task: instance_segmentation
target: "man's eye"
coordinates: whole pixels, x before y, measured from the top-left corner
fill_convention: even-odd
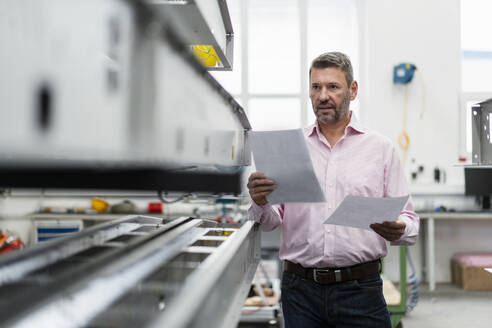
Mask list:
[[[312,88],[314,90],[318,90],[319,88],[319,86],[317,85],[313,85]]]
[[[338,89],[338,86],[336,85],[330,85],[330,87],[328,88],[333,89]]]

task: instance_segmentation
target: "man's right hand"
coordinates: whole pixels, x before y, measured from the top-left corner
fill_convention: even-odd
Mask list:
[[[263,173],[259,172],[255,172],[250,175],[247,186],[249,190],[249,193],[253,201],[258,205],[264,205],[268,203],[266,196],[270,194],[276,187],[274,181],[270,179]]]

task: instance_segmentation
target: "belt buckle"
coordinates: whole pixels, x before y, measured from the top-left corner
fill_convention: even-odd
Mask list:
[[[335,271],[334,269],[335,277],[335,281],[337,282],[341,282],[342,280],[342,276],[341,271],[340,269],[336,269]]]
[[[341,270],[339,269],[332,270],[328,269],[320,269],[314,268],[313,271],[313,278],[315,282],[320,283],[317,278],[317,274],[320,273],[328,273],[332,271],[334,272],[335,276],[335,282],[340,282],[342,281],[342,277]]]

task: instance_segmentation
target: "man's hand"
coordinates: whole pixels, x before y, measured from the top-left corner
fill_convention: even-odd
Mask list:
[[[247,186],[249,190],[249,193],[253,201],[258,205],[264,205],[268,203],[266,196],[270,194],[276,187],[274,181],[270,179],[263,173],[259,172],[255,172],[250,175]]]
[[[369,225],[373,230],[381,236],[388,241],[395,241],[401,238],[405,231],[406,226],[405,222],[398,218],[396,221],[386,221],[382,223],[376,223]]]

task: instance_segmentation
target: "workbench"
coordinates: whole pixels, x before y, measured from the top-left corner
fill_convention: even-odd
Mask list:
[[[421,229],[425,238],[425,266],[427,275],[426,275],[429,288],[430,291],[434,291],[436,287],[435,266],[436,259],[435,254],[436,250],[435,245],[435,226],[436,220],[492,220],[492,211],[485,212],[479,211],[474,212],[417,212],[421,220],[425,221],[425,230]]]

